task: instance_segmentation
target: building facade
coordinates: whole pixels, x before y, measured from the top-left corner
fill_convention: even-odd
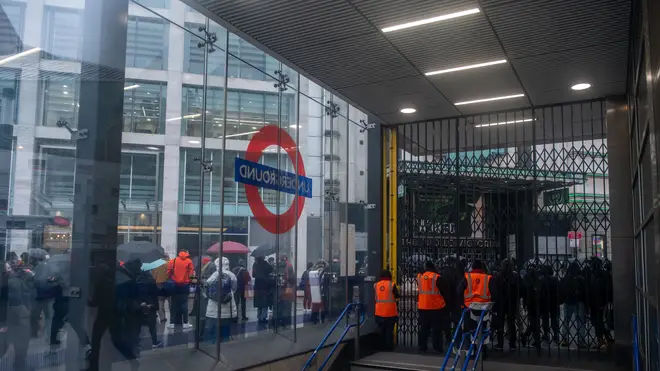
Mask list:
[[[126,63],[123,107],[121,171],[118,234],[120,243],[136,240],[148,240],[160,243],[171,256],[182,248],[194,251],[207,248],[218,240],[222,230],[223,239],[254,247],[277,242],[282,252],[292,253],[297,240],[298,263],[302,266],[309,259],[332,258],[322,253],[323,244],[308,236],[308,229],[330,241],[332,232],[340,230],[340,224],[361,224],[338,217],[341,209],[366,202],[366,115],[239,37],[216,24],[183,3],[175,0],[144,0],[130,3],[127,25]],[[2,55],[28,51],[28,56],[2,64],[3,106],[13,111],[3,115],[3,123],[15,123],[15,150],[12,162],[9,215],[62,216],[75,222],[74,205],[76,143],[68,129],[77,130],[80,102],[81,58],[83,45],[84,1],[54,0],[2,1],[2,7],[11,27],[6,30]],[[296,141],[303,160],[306,174],[313,182],[312,198],[306,201],[295,235],[292,230],[276,239],[257,222],[247,201],[244,186],[234,181],[234,159],[243,156],[252,136],[266,125],[279,125]],[[42,240],[44,246],[63,250],[70,247],[71,228],[67,226],[45,226],[43,231],[12,230],[8,242],[18,254],[32,246],[34,240]],[[265,165],[291,171],[294,165],[284,149],[271,145],[259,159]],[[294,201],[291,196],[272,190],[261,190],[262,201],[275,213],[282,212]],[[275,86],[283,75],[290,81],[282,88]],[[329,105],[338,107],[333,117],[326,112]],[[212,166],[212,171],[204,170],[201,161]],[[217,39],[207,43],[210,33]]]

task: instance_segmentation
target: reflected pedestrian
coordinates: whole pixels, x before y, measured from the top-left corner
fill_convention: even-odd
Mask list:
[[[253,304],[256,309],[257,307],[257,318],[259,323],[264,324],[268,322],[268,309],[272,304],[272,295],[271,297],[272,285],[271,275],[273,272],[273,266],[266,262],[264,257],[261,256],[256,258],[252,268],[252,275],[255,281],[254,286],[254,297]]]
[[[237,279],[237,288],[235,296],[236,302],[240,309],[241,318],[244,322],[248,320],[246,313],[246,292],[251,278],[250,274],[246,268],[246,263],[244,259],[239,259],[237,267],[234,268],[233,272]]]
[[[304,293],[303,300],[303,307],[304,313],[311,313],[311,308],[312,304],[311,297],[311,292],[309,278],[309,271],[313,268],[314,264],[308,261],[306,270],[302,273],[300,286]]]

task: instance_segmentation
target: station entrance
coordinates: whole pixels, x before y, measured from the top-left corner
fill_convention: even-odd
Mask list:
[[[460,278],[479,259],[495,277],[514,274],[519,283],[513,292],[500,293],[500,299],[515,303],[515,326],[502,325],[504,344],[498,344],[497,336],[493,335],[493,343],[506,348],[517,344],[517,352],[543,351],[563,355],[590,355],[607,352],[613,340],[608,165],[604,100],[582,102],[411,123],[388,127],[383,136],[385,218],[384,265],[393,270],[402,292],[397,337],[399,346],[416,348],[418,333],[416,302],[416,276],[427,261],[432,261],[440,273],[455,271]],[[498,324],[495,312],[493,325]]]

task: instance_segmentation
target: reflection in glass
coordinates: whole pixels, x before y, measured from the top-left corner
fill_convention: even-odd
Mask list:
[[[162,133],[164,121],[166,85],[134,81],[126,81],[124,91],[124,131],[129,132],[144,133],[151,134]]]
[[[126,63],[127,67],[143,68],[148,69],[167,69],[167,40],[169,24],[158,18],[153,19],[133,16],[129,16],[128,23],[127,48],[126,53]]]
[[[77,127],[79,106],[79,80],[77,75],[52,72],[42,72],[43,96],[43,125],[48,126],[55,127],[59,121],[68,123],[70,127]]]

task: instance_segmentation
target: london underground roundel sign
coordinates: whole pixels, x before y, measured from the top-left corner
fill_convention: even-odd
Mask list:
[[[303,159],[293,138],[284,130],[275,125],[268,125],[259,130],[250,141],[244,158],[236,157],[235,162],[234,181],[244,184],[248,204],[257,222],[267,231],[274,234],[281,234],[289,231],[295,226],[304,208],[305,198],[312,198],[312,179],[305,176]],[[260,188],[274,190],[295,195],[297,202],[297,208],[295,200],[285,212],[279,215],[270,211],[264,203],[259,191]],[[289,172],[259,163],[260,158],[269,146],[279,146],[283,148],[296,169],[294,174]]]

